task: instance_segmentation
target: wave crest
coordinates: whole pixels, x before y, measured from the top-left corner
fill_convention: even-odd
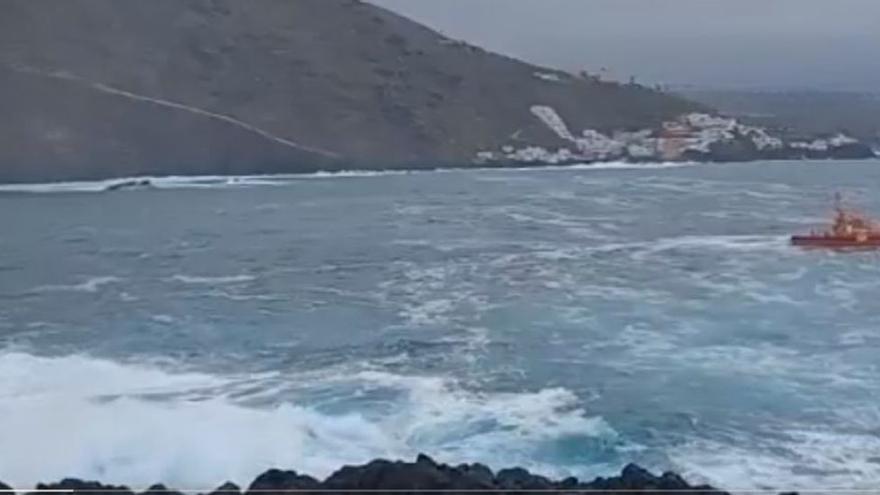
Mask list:
[[[303,376],[277,374],[222,377],[202,373],[169,371],[153,366],[120,363],[78,355],[62,357],[40,357],[23,353],[0,353],[0,437],[9,448],[0,449],[0,478],[17,486],[32,486],[36,481],[74,476],[144,487],[159,480],[189,489],[207,490],[228,479],[243,484],[270,467],[290,468],[323,477],[345,464],[363,463],[377,457],[408,458],[425,450],[448,462],[481,461],[493,466],[522,465],[554,475],[570,474],[572,468],[559,468],[559,459],[545,457],[550,445],[562,441],[580,442],[588,448],[599,445],[615,447],[616,434],[601,418],[589,417],[577,407],[578,397],[563,388],[521,393],[476,393],[463,388],[453,381],[437,377],[404,376],[375,370]],[[264,407],[253,407],[245,390],[257,395],[271,393],[273,383],[288,392]]]

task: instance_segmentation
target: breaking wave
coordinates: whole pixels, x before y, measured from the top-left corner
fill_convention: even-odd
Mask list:
[[[316,377],[281,376],[277,374],[220,377],[199,372],[171,371],[150,365],[119,363],[80,355],[41,357],[20,352],[0,353],[0,479],[19,487],[70,476],[143,487],[158,481],[183,489],[208,490],[228,479],[243,485],[270,467],[292,468],[322,478],[345,464],[362,463],[378,457],[409,458],[424,450],[448,462],[483,461],[496,468],[520,464],[554,475],[567,474],[559,459],[546,458],[546,465],[535,461],[548,446],[560,441],[578,441],[583,447],[594,445],[597,458],[608,456],[618,435],[600,418],[590,417],[577,406],[577,397],[565,389],[546,389],[533,392],[484,394],[469,391],[450,380],[437,377],[406,376],[367,370]],[[249,405],[247,390],[264,397],[278,382],[302,384],[306,388],[261,407]],[[312,387],[320,388],[317,394],[325,400],[308,399]],[[346,408],[337,402],[356,401],[356,407]]]

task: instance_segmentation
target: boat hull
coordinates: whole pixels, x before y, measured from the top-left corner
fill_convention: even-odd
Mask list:
[[[791,243],[796,246],[816,248],[847,249],[880,249],[880,236],[872,236],[865,238],[822,236],[792,236]]]

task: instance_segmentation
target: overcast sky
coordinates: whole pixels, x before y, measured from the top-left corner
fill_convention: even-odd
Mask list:
[[[370,0],[440,30],[444,34],[530,61],[571,70],[586,68],[594,73],[604,66],[620,80],[635,74],[640,81],[711,86],[756,87],[815,87],[880,91],[880,0]]]

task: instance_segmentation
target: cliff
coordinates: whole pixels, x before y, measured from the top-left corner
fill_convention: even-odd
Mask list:
[[[42,181],[167,174],[232,174],[298,172],[374,166],[395,167],[470,163],[478,152],[513,145],[559,146],[561,141],[529,111],[533,105],[554,107],[574,129],[610,129],[654,126],[681,113],[702,109],[700,105],[639,86],[604,82],[537,67],[449,39],[421,25],[376,6],[354,0],[7,0],[0,4],[0,176],[0,181]]]

